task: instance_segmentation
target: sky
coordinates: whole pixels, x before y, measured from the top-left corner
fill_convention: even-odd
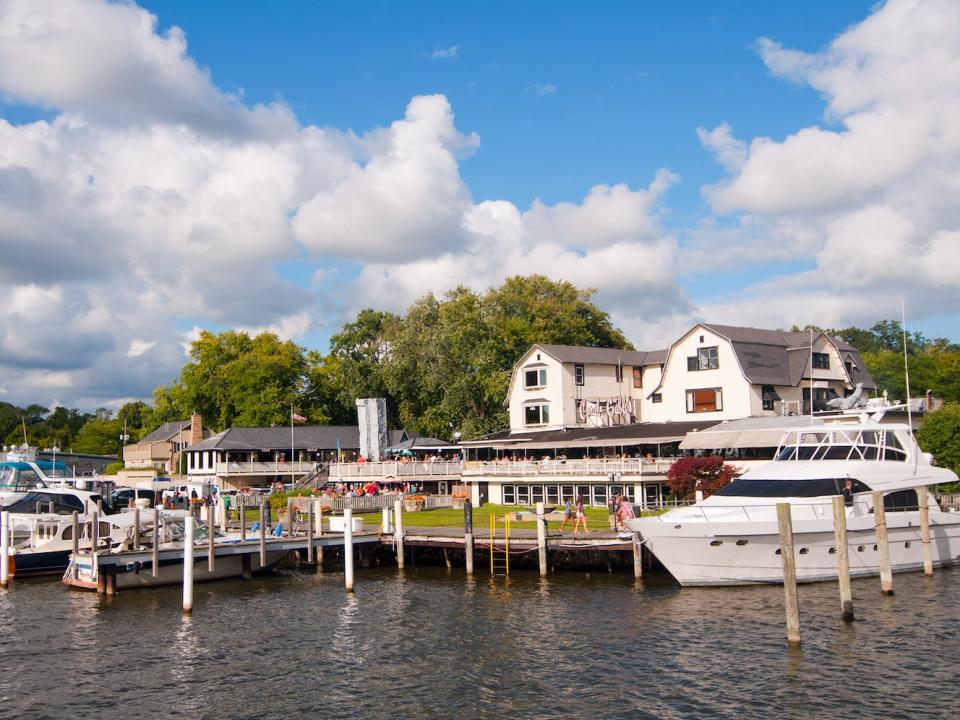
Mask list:
[[[640,350],[666,347],[698,321],[776,328],[812,322],[823,327],[868,326],[906,311],[909,328],[960,340],[960,6],[951,0],[798,3],[342,2],[0,0],[0,311],[0,401],[92,409],[144,398],[176,377],[199,330],[268,330],[325,352],[331,335],[365,306],[399,313],[427,292],[441,293],[462,284],[481,292],[513,275],[538,273],[597,290],[594,299]]]

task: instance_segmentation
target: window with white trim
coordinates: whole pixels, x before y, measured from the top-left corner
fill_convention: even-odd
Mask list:
[[[585,381],[585,371],[583,363],[577,363],[574,367],[575,381],[575,385],[579,386],[583,386]]]
[[[687,357],[687,367],[688,371],[699,371],[715,369],[719,369],[718,346],[710,346],[712,347],[699,348],[696,355]]]
[[[706,388],[704,389],[695,389],[686,391],[686,412],[690,413],[711,412],[722,411],[722,388]]]
[[[524,406],[524,424],[527,426],[544,425],[549,423],[549,404],[531,404]]]
[[[541,368],[539,369],[532,369],[524,371],[524,387],[528,389],[533,388],[537,388],[546,386],[547,378],[547,373],[546,368]]]
[[[828,353],[820,353],[814,352],[812,355],[812,363],[814,369],[830,369],[830,357]]]

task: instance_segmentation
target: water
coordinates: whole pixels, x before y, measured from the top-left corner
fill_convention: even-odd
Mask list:
[[[190,718],[579,718],[925,718],[958,717],[960,701],[954,685],[960,650],[960,569],[938,571],[932,580],[917,574],[896,575],[896,596],[882,597],[877,579],[854,581],[857,621],[847,625],[840,620],[838,592],[834,583],[800,587],[802,647],[791,651],[785,644],[782,587],[682,590],[663,575],[636,581],[629,575],[566,573],[545,579],[518,573],[492,584],[483,573],[474,580],[439,567],[358,570],[354,596],[344,593],[342,574],[286,571],[264,579],[197,585],[193,618],[181,617],[179,588],[125,592],[113,599],[65,589],[58,581],[20,580],[0,601],[0,717],[35,718],[185,717]]]

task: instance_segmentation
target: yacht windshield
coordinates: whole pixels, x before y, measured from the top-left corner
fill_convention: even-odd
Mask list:
[[[839,428],[827,430],[790,432],[785,438],[775,459],[779,461],[804,460],[873,460],[906,461],[907,453],[894,431],[866,430],[851,428]]]
[[[779,479],[775,480],[767,479],[738,478],[714,494],[720,496],[743,497],[815,497],[841,495],[846,478],[807,479]],[[852,480],[854,493],[867,492],[870,488],[858,480]]]

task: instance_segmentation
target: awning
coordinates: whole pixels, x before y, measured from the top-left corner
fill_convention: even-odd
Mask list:
[[[783,434],[783,428],[768,428],[764,429],[751,429],[689,432],[680,444],[680,449],[699,450],[708,450],[762,447],[777,447]]]

